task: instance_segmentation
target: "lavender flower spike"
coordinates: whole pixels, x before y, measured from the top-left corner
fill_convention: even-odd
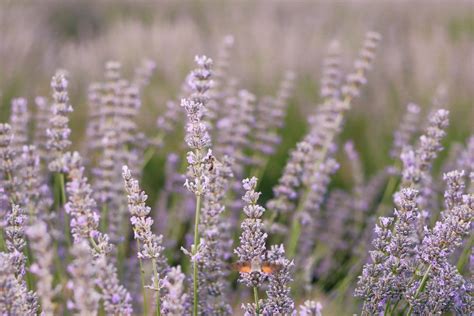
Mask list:
[[[306,300],[303,305],[300,305],[300,310],[299,315],[302,316],[322,316],[322,307],[321,303],[314,301],[310,300]]]
[[[81,164],[81,159],[78,153],[74,152],[75,153],[67,153],[65,156],[66,165],[69,172],[68,175],[70,181],[67,184],[66,190],[68,194],[68,201],[65,205],[65,210],[70,216],[71,232],[75,242],[79,242],[81,240],[88,240],[97,230],[99,222],[99,216],[97,212],[97,205],[95,201],[92,197],[92,189],[84,175],[84,168]]]
[[[15,152],[12,145],[13,138],[12,129],[9,124],[0,124],[0,171],[2,175],[1,182],[4,191],[12,203],[18,203],[21,199],[21,195],[19,189],[19,179],[13,175],[19,165],[18,159],[15,159]]]
[[[290,284],[293,280],[291,271],[294,265],[293,261],[288,260],[285,256],[285,251],[283,245],[273,245],[268,252],[267,257],[268,261],[278,267],[274,273],[269,276],[270,283],[267,290],[267,298],[264,302],[263,311],[263,315],[289,315],[293,314],[295,308],[293,300],[290,295],[291,287],[290,289]]]
[[[263,223],[261,218],[265,210],[262,206],[258,205],[257,201],[261,193],[255,191],[257,184],[257,178],[253,177],[250,179],[245,179],[242,181],[244,189],[246,190],[245,194],[242,198],[246,204],[243,210],[247,218],[241,223],[242,233],[239,239],[240,239],[240,244],[234,251],[239,258],[239,262],[251,262],[257,259],[262,261],[265,260],[266,246],[265,246],[267,235],[263,230]],[[239,280],[249,287],[257,287],[261,286],[264,279],[263,273],[241,273]]]
[[[255,191],[257,184],[257,178],[253,177],[250,179],[243,179],[243,187],[246,191],[242,199],[246,204],[243,210],[247,218],[241,223],[242,232],[240,238],[240,245],[233,251],[238,257],[238,264],[251,264],[251,272],[241,272],[239,281],[249,287],[253,287],[254,295],[254,304],[245,304],[241,307],[247,312],[245,313],[260,314],[260,301],[258,297],[258,288],[262,286],[266,277],[261,270],[261,264],[266,256],[266,241],[267,235],[264,231],[264,225],[261,218],[265,210],[262,206],[258,205],[257,201],[261,193]]]
[[[54,101],[51,109],[52,114],[49,120],[50,127],[47,130],[48,141],[47,142],[47,148],[50,152],[51,158],[49,165],[49,170],[53,172],[64,172],[65,167],[63,164],[63,156],[71,143],[69,137],[71,131],[68,125],[69,121],[68,114],[73,111],[73,109],[69,102],[68,91],[67,93],[68,82],[64,74],[59,72],[52,78],[51,85],[53,92],[53,97]]]
[[[162,254],[164,249],[162,246],[162,235],[157,236],[152,232],[151,227],[153,223],[153,219],[149,216],[151,208],[145,205],[148,196],[142,191],[140,191],[138,181],[133,179],[130,171],[127,166],[122,166],[122,175],[128,196],[128,206],[131,216],[130,220],[133,228],[135,240],[139,241],[140,247],[137,255],[139,259],[151,260],[153,271],[152,284],[147,287],[151,289],[155,292],[155,295],[157,304],[156,308],[161,310],[160,291],[160,281],[159,264],[163,261]]]
[[[94,263],[90,247],[86,241],[83,240],[74,244],[71,251],[74,257],[73,262],[68,267],[68,271],[71,275],[71,279],[68,283],[68,287],[73,293],[73,300],[68,302],[68,308],[74,310],[75,314],[83,316],[92,315],[96,315],[99,307],[100,294],[96,290],[95,286],[99,271],[95,263]]]
[[[30,246],[36,260],[30,267],[30,272],[36,275],[38,279],[37,286],[37,293],[40,298],[42,312],[46,315],[53,315],[55,308],[55,304],[53,303],[53,299],[60,289],[60,285],[53,289],[53,276],[52,271],[54,256],[55,254],[52,247],[52,239],[46,223],[39,219],[34,225],[29,227],[26,231],[29,241]]]
[[[21,148],[28,143],[29,113],[28,114],[27,102],[25,98],[17,98],[12,100],[11,108],[12,112],[10,118],[10,123],[12,127],[12,132],[14,136],[13,143],[14,147],[14,151],[18,152],[21,151]]]
[[[67,188],[68,196],[68,202],[65,206],[66,211],[71,215],[71,226],[75,244],[84,240],[89,240],[90,244],[94,251],[93,253],[94,261],[90,264],[96,264],[98,272],[97,284],[101,290],[106,313],[114,315],[122,315],[126,316],[132,314],[132,308],[130,302],[131,298],[128,292],[119,282],[117,270],[111,261],[110,257],[113,247],[107,235],[101,233],[97,230],[98,226],[99,217],[96,211],[96,203],[92,198],[92,190],[90,185],[84,175],[84,169],[80,155],[76,152],[72,153],[68,152],[64,157],[64,164],[70,178]]]
[[[413,103],[409,103],[406,110],[405,114],[402,119],[398,128],[394,131],[393,145],[390,154],[392,158],[399,158],[404,148],[409,145],[410,141],[413,136],[417,131],[417,127],[420,119],[420,107]]]
[[[167,294],[163,297],[162,311],[162,315],[168,316],[181,315],[185,315],[185,304],[187,299],[187,295],[185,292],[184,284],[185,276],[181,271],[181,266],[171,268],[166,277],[163,281],[163,287],[166,291]]]
[[[9,253],[0,252],[0,315],[21,315],[30,316],[37,315],[37,311],[38,307],[36,303],[36,298],[32,293],[27,291],[27,288],[25,283],[17,279],[14,274],[14,263]]]
[[[211,139],[207,130],[207,124],[203,120],[204,113],[206,109],[206,104],[208,100],[208,91],[212,85],[211,76],[211,70],[212,60],[204,56],[196,56],[195,60],[199,67],[190,73],[188,77],[188,84],[192,91],[190,98],[182,100],[181,104],[186,110],[188,121],[186,125],[186,130],[185,141],[191,150],[187,154],[187,160],[188,164],[186,181],[184,185],[191,192],[195,195],[196,199],[195,224],[194,227],[194,242],[190,253],[186,251],[185,252],[190,255],[193,262],[193,315],[198,316],[198,256],[200,253],[200,238],[199,229],[201,202],[201,197],[207,190],[209,180],[206,167],[210,165],[214,159],[210,148],[206,155],[205,150],[211,146]]]

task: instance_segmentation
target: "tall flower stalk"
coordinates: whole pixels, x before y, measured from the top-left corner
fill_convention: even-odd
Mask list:
[[[253,177],[250,179],[245,179],[242,181],[243,187],[246,191],[242,199],[245,203],[243,211],[247,218],[241,223],[242,232],[240,238],[240,245],[234,251],[240,259],[237,261],[241,264],[246,264],[251,266],[251,272],[241,272],[239,281],[243,283],[247,286],[253,288],[254,298],[254,304],[244,306],[245,311],[253,310],[258,316],[260,313],[260,302],[258,294],[258,288],[262,286],[266,277],[263,272],[258,269],[264,260],[266,260],[266,243],[267,235],[264,231],[262,218],[265,208],[257,204],[258,199],[261,193],[255,191],[257,184],[257,178]]]
[[[149,216],[151,208],[145,205],[147,198],[146,192],[140,191],[138,181],[133,179],[130,171],[127,166],[123,166],[122,173],[126,190],[128,195],[128,205],[131,216],[130,220],[133,228],[135,238],[139,244],[138,254],[137,255],[139,260],[145,259],[151,261],[153,274],[152,283],[153,284],[146,286],[154,291],[156,303],[156,315],[161,315],[161,304],[160,293],[161,287],[160,280],[159,265],[162,260],[162,252],[164,249],[162,246],[162,235],[157,236],[152,232],[151,227],[153,223],[153,219]]]
[[[49,121],[50,126],[46,132],[48,137],[47,144],[47,148],[49,151],[49,162],[48,167],[50,171],[54,173],[54,186],[56,190],[57,198],[57,208],[63,207],[66,202],[65,174],[66,170],[64,159],[64,155],[71,144],[69,138],[71,131],[68,125],[69,121],[68,114],[74,110],[70,104],[67,90],[68,86],[68,80],[63,72],[59,71],[52,77],[51,85],[53,92],[53,103],[51,109],[51,115]],[[68,221],[66,218],[64,227],[66,239],[70,245],[70,234]]]
[[[202,196],[207,191],[209,178],[207,174],[209,166],[214,160],[210,149],[211,141],[206,124],[203,120],[205,110],[205,106],[208,99],[207,92],[210,88],[212,83],[211,78],[211,70],[212,60],[204,56],[198,56],[195,58],[198,68],[191,72],[188,84],[193,91],[190,97],[181,101],[181,104],[184,108],[187,114],[188,121],[186,125],[186,133],[185,140],[188,146],[192,150],[187,153],[187,158],[188,166],[185,187],[195,195],[196,199],[194,229],[194,242],[191,251],[193,266],[193,316],[198,315],[198,257],[200,249],[200,241],[199,228]]]

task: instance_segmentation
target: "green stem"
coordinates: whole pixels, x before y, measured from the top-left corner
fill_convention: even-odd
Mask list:
[[[395,312],[398,305],[400,301],[401,300],[397,300],[397,301],[394,305],[390,313],[390,315],[393,315],[394,311]]]
[[[196,255],[200,241],[199,238],[199,231],[198,231],[200,219],[201,199],[201,195],[197,193],[196,198],[195,223],[194,230],[194,244],[192,249],[192,253],[193,257]],[[193,259],[193,312],[193,316],[198,316],[198,267],[197,260]]]
[[[471,236],[467,244],[458,260],[457,264],[457,268],[460,273],[462,274],[466,265],[467,264],[469,260],[469,256],[471,251],[474,244],[474,235],[471,235]]]
[[[146,293],[145,282],[145,273],[142,260],[141,258],[138,258],[139,262],[140,271],[141,283],[142,287],[143,303],[143,307],[144,315],[148,315],[148,306]],[[139,240],[137,240],[137,243],[138,249],[141,249]]]
[[[301,198],[298,202],[298,205],[292,219],[292,228],[290,234],[289,250],[288,252],[290,259],[294,256],[296,251],[296,247],[298,243],[301,228],[298,222],[298,216],[301,211],[305,208],[306,204],[311,192],[311,188],[307,185],[304,189],[303,194]],[[315,162],[315,166],[314,170],[319,170],[320,165],[325,161],[330,147],[338,133],[339,132],[333,132],[327,138],[321,149],[321,154],[320,159]],[[342,113],[338,113],[334,121],[334,126],[336,131],[338,131],[343,122],[344,115],[343,117],[344,112],[340,112]],[[347,96],[343,101],[344,105],[343,108],[348,107],[351,101],[351,97]]]
[[[145,151],[142,166],[142,170],[146,167],[153,157],[156,151],[154,148],[149,148]]]
[[[391,176],[385,188],[381,201],[378,206],[376,210],[376,216],[380,216],[382,213],[383,207],[388,204],[391,199],[394,192],[395,191],[399,181],[398,177],[394,176]]]
[[[260,314],[259,299],[258,293],[258,289],[257,287],[253,287],[253,291],[255,304],[256,308],[256,315],[259,315]]]
[[[296,248],[298,244],[300,234],[301,230],[301,226],[298,220],[296,219],[292,221],[292,226],[290,232],[290,238],[288,244],[288,257],[290,258],[294,258],[296,253]]]
[[[414,297],[414,301],[424,289],[428,280],[430,269],[431,271],[432,266],[430,264],[429,266],[424,274],[419,286],[418,287],[416,291]],[[406,315],[408,316],[411,315],[413,306],[412,308],[411,304]]]
[[[3,235],[3,231],[4,230],[0,231],[0,251],[3,251],[1,252],[5,251],[6,247],[5,246],[5,240]]]
[[[386,307],[384,311],[384,316],[388,315],[387,313],[389,312],[391,303],[390,302],[390,298],[386,304]]]
[[[63,207],[66,203],[67,202],[65,186],[65,177],[63,173],[58,173],[59,193],[59,200],[58,207]],[[70,247],[72,246],[70,231],[70,225],[69,216],[65,211],[64,213],[65,218],[64,216],[65,221],[64,226],[67,245]]]
[[[156,291],[156,315],[159,316],[161,315],[161,305],[160,300],[159,281],[159,275],[158,275],[156,259],[155,259],[153,260],[152,261],[152,267],[154,275],[154,287]]]
[[[101,231],[105,233],[107,233],[106,232],[108,225],[108,207],[107,203],[105,203],[102,205],[101,212]]]
[[[304,209],[306,202],[307,199],[309,195],[310,191],[309,189],[306,189],[303,193],[302,197],[294,214],[290,231],[290,238],[288,244],[288,257],[293,259],[296,253],[296,248],[298,244],[299,238],[301,231],[301,227],[299,222],[298,215]]]

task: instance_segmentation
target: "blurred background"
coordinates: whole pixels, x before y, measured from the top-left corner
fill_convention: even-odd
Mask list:
[[[288,151],[307,129],[306,117],[319,103],[319,82],[322,60],[331,41],[337,39],[341,45],[345,69],[350,70],[366,30],[379,31],[384,36],[373,70],[369,75],[369,83],[349,114],[342,139],[353,139],[362,156],[368,175],[386,165],[393,132],[408,102],[416,102],[428,111],[437,92],[444,89],[447,93],[446,101],[451,111],[451,123],[447,142],[464,140],[474,130],[474,2],[468,1],[178,1],[42,1],[35,4],[12,1],[1,1],[0,9],[0,117],[6,121],[11,98],[21,96],[28,97],[31,105],[36,95],[50,95],[49,81],[57,68],[69,71],[72,103],[75,109],[72,121],[74,143],[79,146],[87,121],[87,85],[103,78],[104,63],[108,60],[116,60],[122,63],[124,73],[130,75],[145,57],[156,61],[157,70],[145,92],[139,126],[152,135],[156,118],[164,110],[167,99],[176,99],[187,72],[193,68],[193,58],[197,53],[214,57],[225,35],[234,35],[235,43],[231,58],[230,73],[239,79],[239,85],[260,96],[274,93],[285,71],[292,70],[297,75],[295,92],[291,99],[282,145],[266,174],[263,188],[266,198],[271,192],[271,186],[280,175]],[[336,183],[345,184],[344,165],[336,177]],[[146,186],[152,187],[154,181],[145,174]]]
[[[69,72],[71,102],[74,108],[71,122],[74,146],[80,148],[87,122],[87,88],[90,83],[102,80],[105,61],[114,60],[122,62],[124,75],[129,78],[144,58],[155,60],[157,68],[150,84],[144,92],[139,126],[151,137],[155,134],[157,117],[164,111],[167,100],[176,100],[186,75],[194,66],[194,56],[201,53],[214,58],[225,36],[232,35],[236,42],[231,55],[230,74],[239,79],[239,87],[249,90],[258,96],[274,95],[285,71],[292,70],[296,73],[295,92],[291,98],[285,126],[282,131],[283,142],[262,178],[263,202],[271,196],[271,189],[280,176],[289,151],[308,129],[307,116],[318,106],[322,60],[332,39],[341,43],[344,70],[350,70],[366,31],[373,30],[382,34],[383,38],[368,84],[350,112],[341,137],[343,141],[351,139],[360,153],[368,176],[390,164],[389,152],[393,133],[409,102],[416,102],[428,113],[435,97],[444,91],[446,104],[451,112],[451,122],[445,142],[447,146],[464,141],[474,130],[474,1],[186,1],[44,1],[33,3],[13,1],[0,1],[0,120],[8,120],[11,98],[22,96],[28,98],[32,111],[34,96],[50,96],[50,78],[59,67]],[[177,134],[146,168],[143,174],[143,185],[153,205],[162,182],[161,176],[168,148],[183,145],[182,136]],[[343,187],[351,183],[346,159],[338,159],[342,165],[332,185]]]

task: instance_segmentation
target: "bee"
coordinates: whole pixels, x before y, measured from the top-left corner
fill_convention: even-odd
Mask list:
[[[235,270],[236,270],[241,273],[258,274],[270,275],[272,274],[279,269],[278,265],[263,261],[260,258],[256,257],[251,260],[251,261],[236,263],[234,266]]]
[[[216,164],[220,163],[219,162],[213,155],[210,155],[207,160],[208,167],[208,171],[210,172],[214,170]]]

